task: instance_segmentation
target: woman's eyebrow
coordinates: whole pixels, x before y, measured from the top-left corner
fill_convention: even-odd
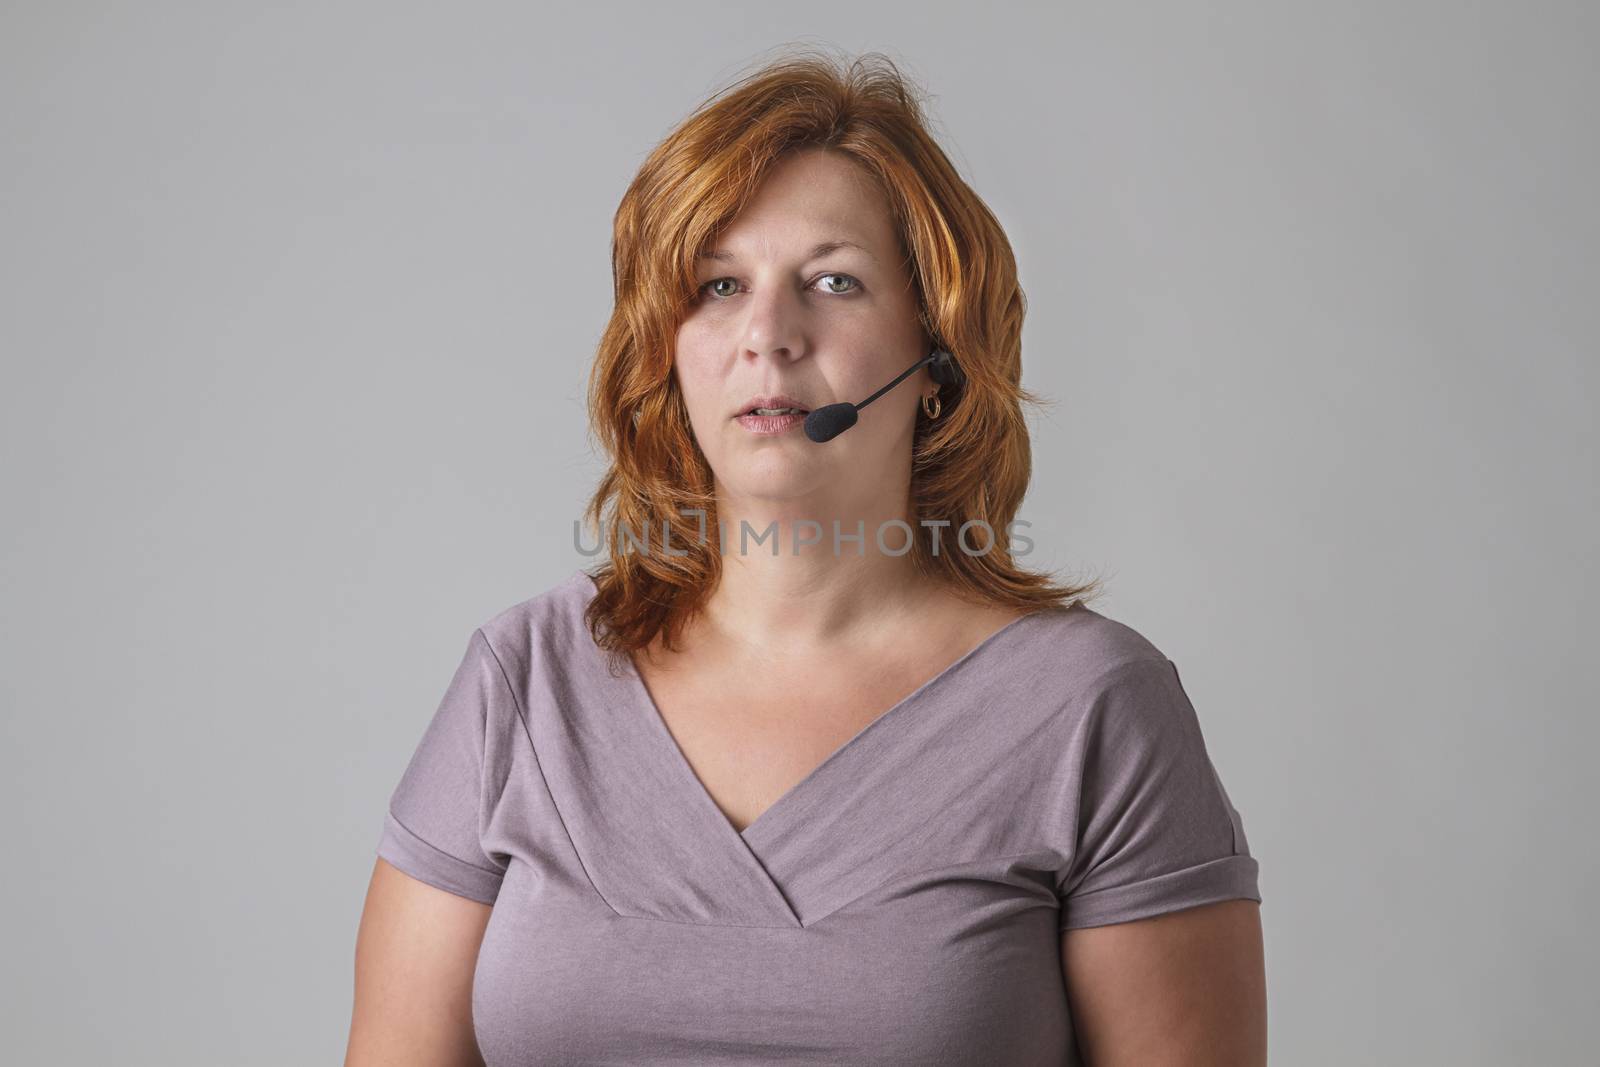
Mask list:
[[[853,248],[876,260],[872,252],[864,246],[856,242],[845,239],[832,239],[820,243],[811,250],[803,262],[810,262],[844,248]],[[732,261],[737,258],[732,252],[724,250],[713,250],[700,253],[698,258],[704,260]]]

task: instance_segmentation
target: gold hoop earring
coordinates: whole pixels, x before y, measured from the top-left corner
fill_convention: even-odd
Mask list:
[[[922,409],[927,418],[931,420],[937,419],[942,409],[942,403],[937,392],[933,394],[922,396]],[[933,404],[930,409],[930,399]]]

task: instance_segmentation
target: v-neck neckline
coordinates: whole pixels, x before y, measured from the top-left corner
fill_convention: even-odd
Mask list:
[[[741,830],[735,827],[716,802],[670,731],[631,654],[625,657],[625,680],[628,693],[642,715],[651,723],[648,729],[674,765],[678,776],[710,811],[715,820],[747,847],[755,833],[774,823],[790,805],[860,744],[861,739],[908,707],[918,703],[966,664],[997,644],[1004,637],[1043,613],[1042,609],[1021,615],[992,632],[905,696],[877,715],[831,752],[764,809]],[[592,575],[583,571],[592,588],[597,588]]]

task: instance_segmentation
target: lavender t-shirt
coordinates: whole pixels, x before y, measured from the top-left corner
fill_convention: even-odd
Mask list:
[[[571,1064],[1079,1064],[1060,961],[1060,931],[1132,920],[1218,900],[1261,897],[1242,823],[1209,759],[1197,718],[1173,663],[1138,632],[1081,604],[1027,615],[1007,624],[857,733],[741,832],[722,814],[681,753],[632,664],[616,677],[581,619],[596,585],[584,571],[491,619],[472,633],[461,663],[391,798],[376,853],[408,875],[492,907],[471,992],[476,1034],[488,1067]]]

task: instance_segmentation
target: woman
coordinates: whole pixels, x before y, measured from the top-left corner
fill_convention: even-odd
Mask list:
[[[597,532],[611,516],[609,560],[497,615],[474,631],[460,666],[389,804],[358,938],[355,1006],[347,1064],[1264,1064],[1265,999],[1256,866],[1172,662],[1134,630],[1086,607],[1093,585],[1058,587],[1016,565],[1007,536],[1031,468],[1019,381],[1022,295],[1004,233],[927,134],[918,105],[892,65],[798,56],[765,67],[704,104],[648,158],[618,210],[613,250],[617,307],[592,373],[591,417],[614,461],[588,510]]]

